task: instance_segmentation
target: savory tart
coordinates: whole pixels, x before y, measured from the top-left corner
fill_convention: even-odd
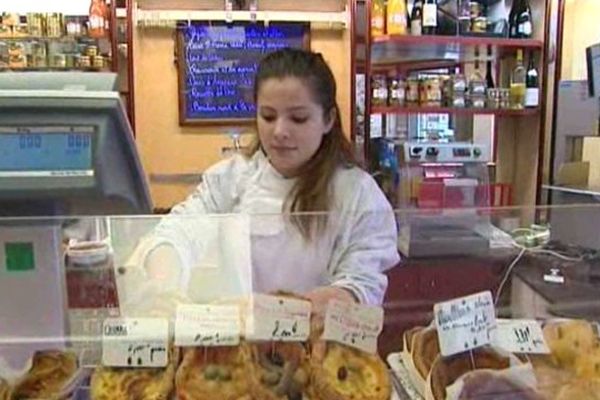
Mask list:
[[[463,385],[457,400],[489,399],[500,400],[545,400],[545,397],[532,388],[523,386],[506,376],[490,370],[478,370],[466,374],[462,377],[463,381]]]
[[[372,355],[337,343],[329,343],[325,346],[313,348],[311,363],[311,383],[308,390],[311,400],[387,400],[391,397],[391,385],[387,368],[383,361],[376,355]]]
[[[555,362],[558,366],[570,368],[574,367],[576,359],[581,355],[584,355],[591,351],[597,345],[597,338],[590,323],[583,320],[570,320],[572,321],[555,322],[551,322],[545,325],[543,329],[543,333]]]
[[[139,399],[150,400],[168,400],[173,390],[173,382],[175,374],[175,368],[171,363],[165,368],[108,368],[100,367],[92,374],[90,394],[92,400],[135,400]]]
[[[434,328],[427,328],[414,333],[412,341],[412,349],[411,353],[413,362],[416,369],[423,379],[426,379],[436,358],[440,354],[440,350],[437,330]]]
[[[558,392],[554,400],[600,400],[600,379],[582,379],[580,380],[576,380],[567,385],[563,386]]]
[[[11,397],[15,399],[59,399],[65,395],[64,392],[68,385],[75,377],[79,369],[76,355],[67,351],[41,351],[34,354],[31,367],[24,377],[15,386],[12,391]]]
[[[309,378],[308,355],[303,345],[299,343],[270,342],[251,345],[249,368],[250,382],[250,392],[254,400],[302,400]]]
[[[245,368],[248,348],[244,345],[224,347],[187,348],[184,352],[183,359],[176,375],[176,392],[178,400],[239,400],[248,398],[249,386],[248,372]]]

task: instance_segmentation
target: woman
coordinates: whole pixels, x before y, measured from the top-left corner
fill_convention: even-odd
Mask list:
[[[150,253],[146,267],[151,276],[180,281],[185,284],[199,249],[196,238],[203,227],[185,216],[204,214],[243,213],[251,215],[270,214],[271,218],[257,216],[251,226],[253,291],[258,292],[285,290],[303,294],[311,300],[316,311],[322,311],[329,300],[356,301],[367,304],[381,304],[387,285],[384,272],[399,261],[395,220],[391,207],[372,178],[357,166],[350,143],[342,131],[339,109],[336,100],[336,86],[333,74],[321,55],[303,50],[284,49],[267,55],[259,66],[255,80],[254,96],[257,107],[257,141],[247,156],[238,155],[218,163],[203,174],[203,181],[186,201],[174,207],[170,217],[165,218],[154,231],[153,242],[161,244]],[[165,272],[165,259],[176,259],[182,264],[182,270]]]

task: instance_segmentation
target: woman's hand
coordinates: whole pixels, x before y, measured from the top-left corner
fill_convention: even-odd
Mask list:
[[[358,302],[355,296],[348,290],[343,288],[332,286],[327,286],[323,287],[319,287],[305,294],[306,298],[311,301],[312,305],[311,331],[320,335],[324,328],[324,320],[327,306],[330,300],[336,300],[348,303],[354,303]]]

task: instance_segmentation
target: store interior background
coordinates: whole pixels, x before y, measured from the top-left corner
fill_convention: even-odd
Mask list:
[[[185,198],[195,185],[189,178],[178,181],[177,176],[187,175],[200,177],[202,172],[221,158],[223,147],[231,146],[230,127],[216,125],[194,126],[180,126],[178,118],[178,103],[177,70],[174,60],[174,29],[133,27],[133,63],[135,94],[135,118],[136,142],[144,167],[149,179],[153,201],[156,208],[168,208]],[[600,26],[597,22],[597,17],[600,13],[600,0],[565,0],[561,76],[561,80],[577,80],[586,79],[585,47],[600,41]],[[349,134],[351,115],[351,30],[313,29],[311,33],[311,48],[323,53],[333,70],[338,84],[338,99],[342,111],[344,128]],[[19,13],[53,11],[74,15],[88,15],[89,0],[63,0],[59,2],[48,2],[40,0],[24,0],[20,1],[0,0],[0,9]],[[520,163],[508,162],[497,172],[500,178],[513,176]],[[544,166],[544,179],[547,183],[550,161],[550,140],[546,131],[546,154]],[[243,143],[247,142],[253,132],[253,126],[243,128]],[[168,8],[170,3],[185,4],[186,0],[167,0],[160,3],[161,8]],[[281,0],[279,3],[291,8],[304,7],[296,2],[288,0]],[[524,182],[513,182],[514,185],[528,186],[535,183],[530,179]],[[319,7],[327,6],[328,1],[335,8],[336,0],[322,0]],[[551,0],[553,10],[558,10],[558,0]],[[550,90],[547,101],[551,104],[554,94]],[[532,204],[527,201],[516,201],[516,204]],[[598,146],[598,141],[590,141],[590,146]],[[153,0],[140,0],[139,5]],[[546,127],[552,126],[547,120]],[[509,140],[500,136],[499,140]],[[505,154],[510,158],[514,154]]]

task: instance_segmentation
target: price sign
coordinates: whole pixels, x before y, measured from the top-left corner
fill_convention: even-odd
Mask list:
[[[439,337],[441,353],[444,357],[470,350],[490,343],[490,331],[496,326],[494,305],[491,292],[487,291],[434,305],[434,318]]]
[[[246,332],[246,337],[250,340],[291,341],[305,341],[309,338],[310,326],[311,302],[297,299],[282,297],[263,295],[253,295],[251,302],[251,313],[247,321]]]
[[[352,303],[348,303],[332,300],[328,305],[325,318],[325,327],[323,335],[323,339],[333,341],[347,345],[372,354],[376,353],[377,349],[377,339],[383,327],[383,309],[379,307],[366,306]]]
[[[155,318],[109,318],[103,322],[103,335],[102,358],[103,365],[114,367],[165,367],[168,362],[168,351],[169,325],[167,319]]]
[[[541,326],[538,321],[522,319],[508,320],[497,320],[497,326],[492,335],[492,343],[497,346],[502,348],[510,352],[517,353],[546,354],[550,353],[549,349],[545,340]]]
[[[239,306],[235,305],[189,305],[188,304],[178,306],[176,315],[175,334],[175,346],[235,346],[239,344],[241,331],[240,312]]]

